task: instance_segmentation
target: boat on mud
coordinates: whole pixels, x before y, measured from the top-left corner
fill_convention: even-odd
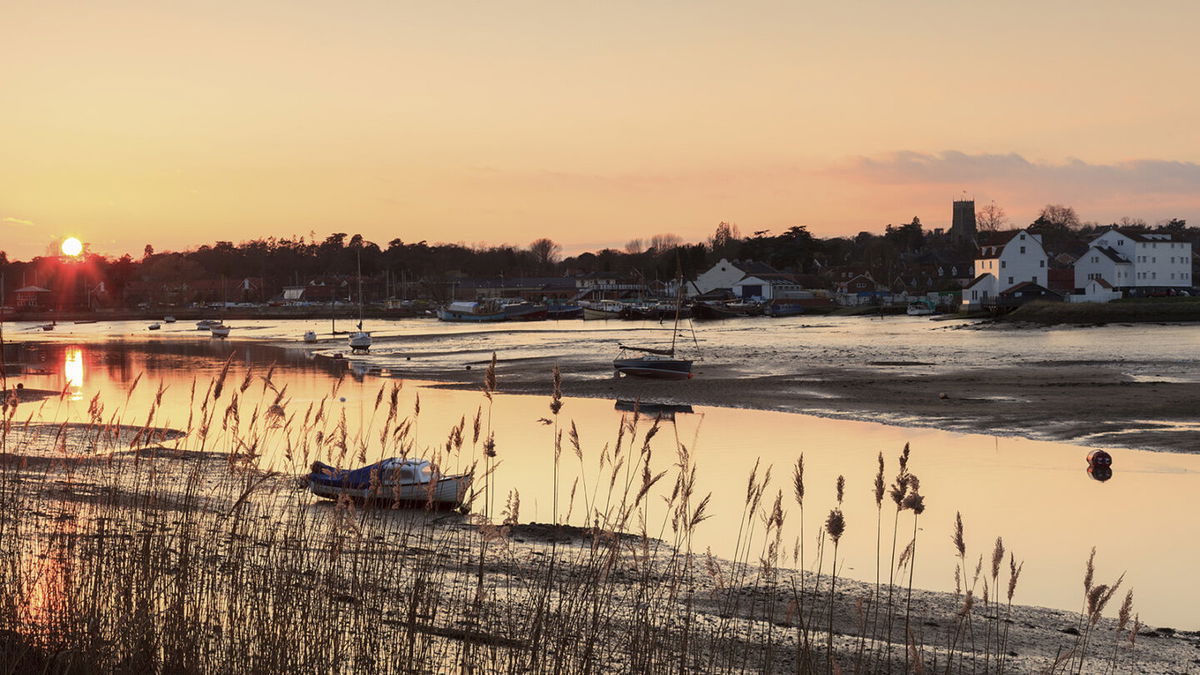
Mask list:
[[[625,316],[627,309],[626,305],[615,301],[581,302],[583,310],[583,318],[586,320],[602,320],[619,319]]]
[[[450,322],[496,322],[505,321],[509,318],[503,307],[491,302],[470,302],[458,301],[452,302],[438,310],[438,317],[441,321]]]
[[[345,470],[318,461],[311,464],[307,487],[314,495],[329,499],[337,499],[344,496],[359,501],[400,502],[417,503],[451,508],[461,506],[467,499],[473,478],[472,474],[443,475],[435,464],[423,459],[389,458],[357,469]]]

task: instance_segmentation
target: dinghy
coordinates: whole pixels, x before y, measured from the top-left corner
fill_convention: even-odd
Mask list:
[[[320,497],[334,499],[345,496],[362,501],[375,500],[383,502],[417,502],[449,507],[461,506],[467,497],[473,478],[471,474],[443,476],[436,466],[424,459],[390,458],[358,469],[345,470],[319,462],[312,463],[308,484],[310,491]]]

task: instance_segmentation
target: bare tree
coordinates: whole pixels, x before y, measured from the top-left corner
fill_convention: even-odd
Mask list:
[[[980,231],[992,232],[1002,230],[1008,221],[1005,210],[993,201],[977,209],[976,215],[977,227]]]
[[[658,253],[662,253],[684,245],[683,239],[678,235],[667,233],[653,235],[650,240],[649,247]]]
[[[1049,204],[1043,208],[1039,215],[1038,220],[1044,223],[1069,229],[1076,230],[1080,228],[1081,222],[1073,207],[1056,204]]]
[[[635,238],[625,243],[624,248],[624,252],[631,255],[639,255],[645,251],[645,242],[640,238]]]
[[[708,243],[711,250],[718,252],[722,251],[740,238],[740,232],[737,224],[732,224],[722,221],[717,227],[714,233],[709,239]]]
[[[548,238],[540,238],[530,243],[530,251],[534,256],[539,265],[548,266],[557,262],[562,249],[561,245]]]

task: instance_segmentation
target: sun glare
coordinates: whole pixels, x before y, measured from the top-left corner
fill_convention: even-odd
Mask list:
[[[62,242],[61,246],[61,250],[64,255],[72,257],[79,256],[83,250],[83,243],[77,238],[73,237],[69,237]]]

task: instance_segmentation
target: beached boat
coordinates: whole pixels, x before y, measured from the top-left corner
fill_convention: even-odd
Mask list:
[[[547,318],[551,320],[580,319],[583,318],[583,307],[576,305],[553,305],[548,307],[547,312]]]
[[[508,320],[508,316],[502,307],[490,302],[464,302],[460,301],[450,303],[438,311],[438,317],[441,321],[452,322],[496,322]]]
[[[174,316],[168,315],[163,318],[163,323],[171,324],[176,322],[176,318]]]
[[[729,309],[723,304],[719,303],[705,302],[697,302],[692,307],[692,317],[697,320],[704,321],[729,319],[742,317],[744,315]]]
[[[622,303],[613,301],[600,301],[598,302],[592,302],[582,303],[583,313],[584,320],[606,320],[622,318],[627,307]]]
[[[364,303],[362,286],[361,263],[361,250],[357,257],[357,278],[359,313],[359,319],[357,325],[357,331],[352,333],[348,339],[348,343],[352,353],[358,352],[365,353],[369,351],[373,341],[369,333],[364,331]]]
[[[791,303],[784,301],[772,302],[766,304],[763,309],[764,315],[771,317],[778,318],[799,315],[805,313],[805,305],[798,303]]]
[[[225,338],[229,336],[230,332],[230,327],[224,325],[218,324],[209,327],[211,337],[216,338]]]
[[[546,305],[534,303],[526,301],[503,304],[503,310],[507,320],[522,321],[533,321],[546,320],[548,317],[548,310]]]
[[[214,326],[219,326],[223,323],[219,320],[204,319],[199,321],[195,324],[197,330],[210,330]]]
[[[675,317],[671,345],[668,349],[636,347],[619,344],[620,353],[613,363],[617,375],[664,379],[691,379],[693,360],[676,358],[676,342],[683,301],[683,286],[681,277],[678,286],[679,290],[675,308]],[[626,352],[640,352],[641,356],[626,356]]]
[[[936,312],[932,303],[926,300],[914,300],[908,304],[906,313],[911,316],[916,316],[931,315]]]
[[[159,330],[161,327],[160,323],[155,322],[157,323],[153,323],[148,326],[148,330],[153,331]]]
[[[453,507],[461,505],[466,500],[473,478],[471,474],[442,475],[438,467],[423,459],[389,458],[358,469],[345,470],[319,462],[312,463],[308,484],[310,491],[320,497],[334,499],[344,496],[363,501],[400,502],[413,502]]]
[[[312,344],[317,342],[318,340],[316,332],[311,330],[307,331],[303,334],[303,342],[308,344]]]

